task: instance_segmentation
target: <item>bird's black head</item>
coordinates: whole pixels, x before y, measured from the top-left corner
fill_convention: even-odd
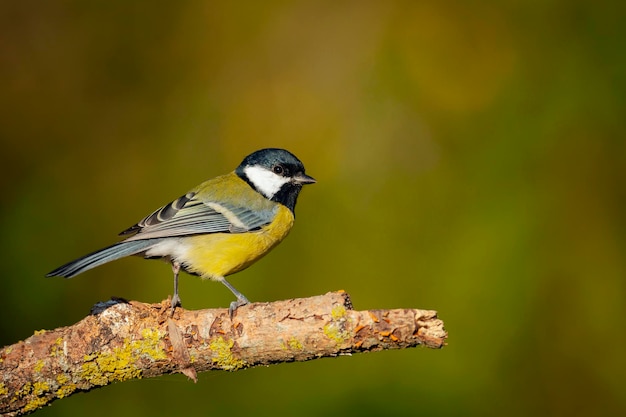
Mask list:
[[[241,178],[262,195],[271,200],[282,204],[294,211],[298,195],[303,185],[317,182],[313,178],[305,174],[305,169],[301,161],[295,156],[284,149],[272,148],[267,148],[255,152],[247,156],[238,167],[235,172]]]

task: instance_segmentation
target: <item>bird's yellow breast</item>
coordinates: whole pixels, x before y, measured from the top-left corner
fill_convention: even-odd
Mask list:
[[[285,206],[279,205],[276,215],[271,223],[256,231],[241,233],[219,233],[204,235],[192,236],[185,238],[185,245],[189,248],[181,261],[188,272],[196,274],[203,278],[216,279],[238,272],[246,268],[266,254],[286,237],[293,226],[294,220],[293,213]]]

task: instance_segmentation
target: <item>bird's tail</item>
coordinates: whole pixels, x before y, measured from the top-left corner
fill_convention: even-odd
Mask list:
[[[81,273],[111,261],[124,257],[137,254],[143,252],[162,239],[145,239],[147,240],[124,241],[117,243],[84,256],[57,268],[45,275],[48,277],[59,276],[69,278],[73,277]]]

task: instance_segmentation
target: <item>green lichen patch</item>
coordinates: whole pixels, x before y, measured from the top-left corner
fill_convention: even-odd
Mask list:
[[[348,341],[350,338],[350,334],[345,330],[345,326],[348,320],[347,316],[346,318],[347,312],[345,306],[341,305],[336,305],[331,311],[331,321],[325,325],[323,329],[324,333],[329,339],[334,340],[337,344],[341,344]]]
[[[40,373],[43,368],[45,364],[43,360],[38,360],[33,369],[35,373]]]
[[[230,340],[224,340],[221,336],[219,338],[212,340],[209,346],[209,349],[214,352],[216,356],[212,358],[212,362],[216,364],[221,369],[229,371],[234,371],[242,368],[246,366],[246,362],[241,359],[237,358],[233,355],[231,350],[234,345],[234,341]]]
[[[15,395],[16,399],[21,398],[31,393],[32,389],[32,385],[30,382],[26,382],[22,387],[22,388],[15,393]]]
[[[47,404],[50,400],[45,395],[50,391],[50,387],[48,383],[43,381],[38,381],[31,384],[30,382],[26,383],[20,390],[15,393],[15,397],[10,401],[15,401],[21,398],[28,396],[32,397],[27,404],[23,407],[24,412],[29,412],[37,409]]]
[[[54,345],[51,347],[50,351],[50,355],[51,357],[55,357],[59,355],[62,351],[61,346],[63,342],[63,338],[62,337],[58,337],[55,341]]]
[[[167,356],[160,343],[162,335],[158,330],[146,328],[141,331],[142,339],[131,341],[126,339],[122,347],[116,347],[112,351],[100,352],[88,355],[84,358],[85,362],[82,366],[81,378],[95,385],[105,385],[114,381],[124,381],[129,379],[141,377],[141,370],[137,365],[138,360],[142,359],[157,360],[165,360]]]
[[[43,397],[35,397],[24,406],[23,410],[25,413],[36,410],[37,409],[42,407],[48,403],[47,399]]]
[[[346,315],[346,310],[345,306],[341,305],[336,305],[331,311],[331,316],[333,320],[338,320],[344,318]]]
[[[167,355],[165,351],[161,346],[161,339],[163,335],[156,329],[146,328],[141,331],[142,340],[132,342],[133,344],[133,348],[138,351],[140,355],[147,355],[153,360],[163,360],[167,359]]]
[[[38,381],[33,384],[33,388],[32,390],[33,394],[37,395],[38,396],[42,395],[50,390],[49,384],[46,382],[42,381]]]
[[[56,376],[56,380],[59,385],[63,385],[69,381],[69,377],[67,375],[63,374],[59,374]]]
[[[0,383],[0,396],[6,395],[9,392],[4,383]]]
[[[337,344],[341,344],[349,339],[349,334],[344,330],[341,327],[338,323],[332,322],[325,325],[323,329],[324,333],[329,339],[334,340]]]
[[[70,378],[65,374],[58,374],[56,377],[56,381],[58,385],[57,391],[56,389],[55,394],[58,398],[63,398],[68,396],[77,389],[76,385],[74,383],[70,382]]]
[[[68,396],[72,393],[77,389],[76,385],[72,383],[67,384],[63,385],[60,388],[55,391],[55,395],[60,399]]]
[[[85,356],[85,363],[82,365],[81,378],[95,385],[106,385],[113,381],[122,381],[134,378],[139,378],[141,375],[141,371],[135,364],[135,359],[130,348],[130,344],[126,344],[124,348],[116,348],[111,352],[100,353]]]
[[[291,337],[293,338],[288,339],[287,343],[288,347],[294,350],[303,350],[304,348],[301,342],[296,339],[297,338]]]

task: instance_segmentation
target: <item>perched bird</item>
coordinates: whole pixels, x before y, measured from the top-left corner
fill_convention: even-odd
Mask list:
[[[208,279],[221,282],[230,289],[237,299],[231,303],[229,309],[231,316],[238,307],[249,303],[248,299],[228,282],[225,277],[246,268],[266,254],[286,237],[294,223],[294,211],[297,199],[303,185],[317,182],[305,173],[304,166],[298,158],[284,149],[269,148],[257,151],[247,156],[234,171],[204,182],[186,194],[159,209],[124,231],[119,235],[132,235],[124,240],[68,263],[50,272],[46,276],[59,276],[69,278],[108,262],[131,255],[139,255],[148,259],[161,258],[171,262],[174,278],[174,294],[171,301],[172,310],[181,305],[178,293],[178,278],[180,270]]]

